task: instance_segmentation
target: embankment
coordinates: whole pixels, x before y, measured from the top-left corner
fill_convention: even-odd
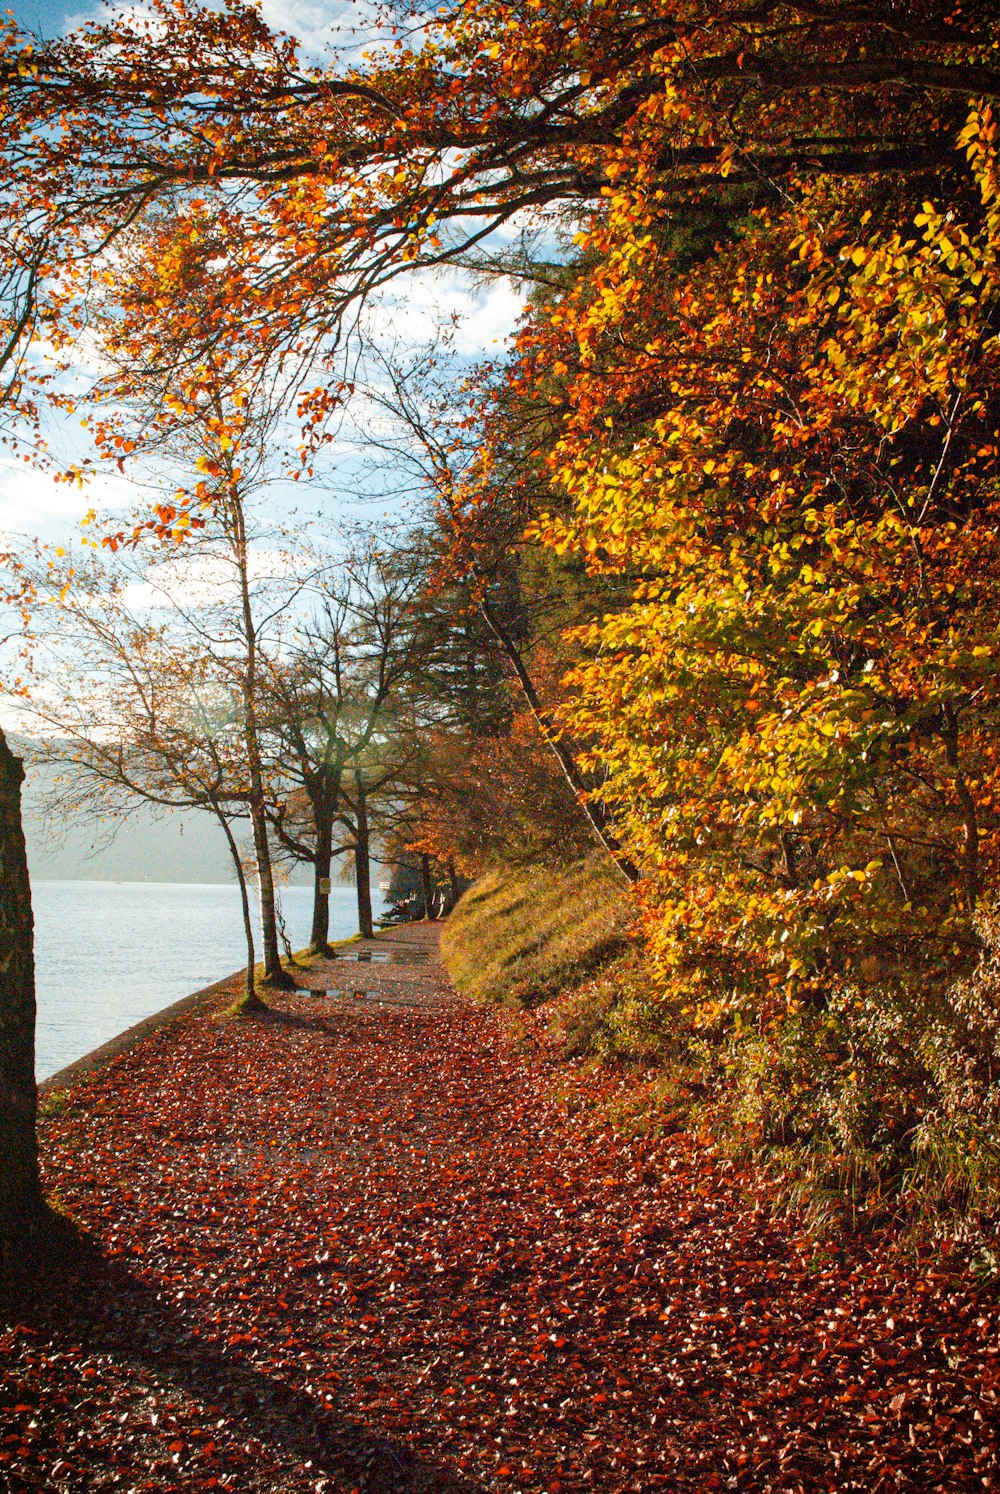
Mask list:
[[[615,1118],[652,1130],[685,1128],[770,1181],[771,1198],[817,1228],[906,1228],[966,1255],[975,1273],[994,1283],[1000,1278],[996,1232],[1000,1219],[1000,1126],[997,1122],[996,1015],[1000,989],[1000,924],[990,936],[978,971],[935,1008],[933,1024],[898,997],[875,1012],[862,990],[805,1006],[777,992],[767,1008],[750,1004],[745,992],[723,989],[712,1006],[673,999],[644,947],[634,910],[613,873],[599,862],[587,861],[557,872],[531,867],[487,874],[461,899],[442,936],[442,952],[451,978],[463,995],[520,1009],[525,1028],[552,1060],[591,1057],[615,1067],[620,1085]]]
[[[560,871],[532,868],[486,874],[462,897],[441,934],[442,955],[452,981],[462,993],[471,998],[532,1007],[622,957],[631,945],[627,933],[631,913],[620,895],[620,885],[605,864],[587,860]]]
[[[642,948],[635,926],[635,911],[623,895],[621,881],[603,860],[594,858],[559,870],[527,868],[491,872],[479,880],[461,899],[442,932],[441,950],[450,978],[461,993],[474,1000],[495,1002],[535,1013],[534,1023],[561,1057],[593,1055],[618,1061],[665,1059],[668,1046],[656,1022]]]

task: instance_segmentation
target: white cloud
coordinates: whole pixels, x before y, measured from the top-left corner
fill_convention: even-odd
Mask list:
[[[505,277],[482,280],[463,270],[415,272],[404,276],[368,306],[366,319],[367,331],[377,344],[411,348],[433,343],[439,328],[452,326],[451,346],[458,355],[474,359],[499,356],[514,330],[526,300],[514,281]]]
[[[62,536],[70,527],[79,524],[92,501],[75,484],[57,483],[50,474],[23,463],[11,461],[0,466],[0,531],[47,536],[56,528]]]
[[[62,441],[55,439],[51,470],[13,459],[0,460],[0,532],[37,538],[47,543],[70,544],[79,542],[86,534],[81,524],[89,509],[95,508],[106,514],[130,512],[141,506],[147,492],[109,469],[96,469],[82,487],[74,481],[57,481],[55,473],[92,454],[92,446],[80,443],[75,452]],[[56,438],[66,433],[57,431]]]
[[[357,0],[261,0],[261,12],[268,25],[275,31],[283,31],[297,38],[307,59],[317,59],[331,47],[346,53],[358,51],[371,43],[376,35],[374,24],[375,8]]]
[[[458,346],[460,351],[473,355],[481,348],[490,353],[499,353],[502,346],[511,336],[525,305],[525,297],[512,281],[504,279],[489,282],[471,305],[461,324]]]

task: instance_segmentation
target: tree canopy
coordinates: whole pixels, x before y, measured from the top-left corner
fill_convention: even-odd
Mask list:
[[[626,185],[642,185],[651,213],[703,210],[720,178],[767,202],[815,178],[934,181],[963,167],[957,138],[971,97],[991,101],[1000,88],[992,10],[987,4],[886,3],[877,5],[645,3],[641,6],[487,1],[437,9],[386,7],[377,43],[360,57],[347,50],[322,67],[302,60],[292,39],[270,32],[256,9],[233,4],[220,11],[159,0],[149,11],[91,26],[38,50],[9,27],[5,35],[3,193],[13,209],[6,334],[16,344],[33,319],[79,310],[93,255],[167,194],[183,201],[185,256],[218,265],[216,311],[222,320],[238,292],[243,316],[277,337],[338,328],[350,305],[407,268],[469,261],[502,228],[540,211],[600,209]]]
[[[4,329],[9,405],[29,413],[40,386],[29,338],[42,333],[57,360],[97,327],[95,282],[112,292],[104,344],[155,369],[164,409],[200,420],[212,370],[236,357],[241,388],[274,363],[303,377],[293,396],[306,466],[331,412],[352,395],[347,355],[363,311],[398,277],[448,269],[514,276],[535,287],[509,360],[462,385],[457,434],[425,422],[427,514],[436,528],[433,591],[477,607],[535,720],[507,710],[504,753],[471,743],[465,780],[495,853],[490,767],[523,757],[540,802],[554,786],[535,758],[535,728],[559,762],[567,795],[637,889],[651,967],[648,1022],[688,1034],[722,1083],[751,1053],[828,1052],[831,1072],[783,1098],[803,1134],[827,1136],[883,1101],[892,1035],[912,1027],[924,1067],[894,1092],[899,1136],[915,1136],[928,1115],[958,1126],[962,1099],[947,1074],[970,1073],[984,1118],[999,1107],[988,1021],[970,1006],[971,973],[988,960],[1000,861],[997,652],[1000,647],[1000,344],[1000,159],[997,144],[1000,24],[992,5],[893,0],[871,5],[528,0],[385,8],[370,48],[313,64],[251,8],[158,3],[39,48],[5,30],[1,184],[8,253]],[[150,521],[162,538],[217,501],[240,439],[238,413],[212,427],[221,455],[202,483]],[[441,791],[414,842],[427,854],[476,856],[453,812],[464,790],[450,745]],[[157,440],[156,402],[129,443],[112,421],[98,428],[100,450],[117,462]],[[540,600],[553,579],[576,599],[560,616],[558,643],[542,636]],[[507,781],[493,799],[520,817],[525,799]],[[515,632],[495,605],[499,590],[516,600]],[[51,362],[39,376],[65,401]]]

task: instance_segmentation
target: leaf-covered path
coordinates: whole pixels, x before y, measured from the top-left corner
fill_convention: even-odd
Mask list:
[[[833,1259],[817,1258],[684,1141],[634,1142],[579,1127],[551,1072],[510,1045],[498,1014],[463,1005],[447,992],[430,928],[416,926],[344,953],[375,952],[372,964],[345,957],[310,970],[309,981],[339,994],[282,997],[280,1017],[244,1024],[187,1016],[112,1061],[43,1128],[48,1185],[88,1232],[89,1247],[6,1313],[0,1344],[0,1489],[11,1490],[453,1491],[698,1490],[964,1490],[1000,1488],[1000,1311],[938,1270],[902,1267],[876,1240]]]

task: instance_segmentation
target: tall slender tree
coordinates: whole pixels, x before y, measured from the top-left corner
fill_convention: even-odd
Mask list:
[[[267,729],[276,764],[273,822],[278,840],[291,856],[314,867],[314,899],[311,947],[318,952],[328,947],[330,867],[336,847],[354,854],[360,932],[372,935],[369,859],[371,850],[370,807],[373,800],[392,792],[412,759],[412,682],[422,660],[424,639],[413,618],[419,578],[399,557],[362,538],[325,571],[311,615],[294,629],[278,653],[265,662]]]
[[[202,586],[194,606],[179,600],[185,585],[164,587],[164,596],[217,658],[239,695],[246,778],[244,801],[251,826],[259,900],[261,946],[265,982],[276,987],[291,983],[282,964],[276,914],[261,711],[266,635],[314,580],[323,563],[311,561],[301,543],[292,557],[280,535],[270,534],[276,571],[268,576],[259,516],[260,500],[277,472],[299,474],[301,461],[282,446],[283,426],[301,399],[309,358],[292,354],[272,357],[261,329],[221,316],[215,300],[215,273],[201,263],[191,274],[182,247],[171,256],[167,247],[177,244],[178,221],[167,213],[124,247],[116,295],[126,313],[121,317],[108,302],[98,323],[110,369],[97,388],[93,429],[98,448],[106,458],[170,481],[169,495],[133,524],[105,538],[111,550],[160,542],[158,569],[188,575],[200,565],[214,571],[215,585]],[[162,259],[149,266],[149,239],[165,250]],[[202,350],[194,362],[189,354],[192,347]]]

